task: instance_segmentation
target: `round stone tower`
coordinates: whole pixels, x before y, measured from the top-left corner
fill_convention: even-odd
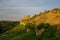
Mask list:
[[[27,15],[25,16],[24,16],[23,20],[26,20],[30,18],[30,17],[31,16]]]
[[[31,16],[27,15],[26,16],[25,15],[21,21],[20,20],[20,25],[25,25],[28,19],[30,19],[30,17]]]

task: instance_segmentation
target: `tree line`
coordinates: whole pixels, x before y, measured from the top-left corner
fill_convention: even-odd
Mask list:
[[[3,33],[13,28],[19,24],[21,22],[17,21],[0,21],[0,33]]]

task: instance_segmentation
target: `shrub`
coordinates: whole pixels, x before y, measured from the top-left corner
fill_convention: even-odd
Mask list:
[[[40,23],[42,24],[37,25],[37,29],[45,28],[46,29],[50,27],[51,25],[50,26],[47,22],[46,24],[44,23]]]

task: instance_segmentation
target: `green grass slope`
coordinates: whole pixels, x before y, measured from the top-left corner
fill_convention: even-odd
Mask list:
[[[29,31],[31,32],[26,32],[26,29],[25,31],[23,27],[23,31],[22,28],[19,28],[22,26],[18,25],[20,26],[17,26],[16,30],[18,31],[10,31],[10,29],[7,33],[6,31],[3,35],[0,35],[0,40],[60,40],[60,29],[59,31],[55,29],[59,29],[58,28],[52,27],[47,28],[41,35],[37,36],[36,35],[34,30]],[[31,25],[30,24],[30,26],[31,26]],[[41,24],[41,26],[42,26],[42,25]],[[45,26],[46,28],[46,25]],[[59,27],[60,27],[60,26],[59,25]],[[13,29],[14,29],[14,28],[13,27]]]

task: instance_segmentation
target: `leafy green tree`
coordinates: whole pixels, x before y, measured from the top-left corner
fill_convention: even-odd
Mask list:
[[[25,28],[30,28],[32,30],[35,28],[35,24],[31,23],[27,23],[25,26]]]
[[[37,29],[46,28],[46,29],[50,27],[50,26],[52,26],[47,23],[42,23],[38,25],[37,24]]]
[[[55,33],[56,35],[56,29],[58,28],[54,27],[51,26],[45,30],[40,37],[40,38],[37,39],[46,40],[54,40],[56,36]]]
[[[3,29],[2,31],[2,27],[0,27],[0,33],[2,33]]]
[[[0,21],[0,27],[1,27],[3,31],[1,32],[3,33],[9,30],[10,30],[16,26],[19,25],[19,21]]]

